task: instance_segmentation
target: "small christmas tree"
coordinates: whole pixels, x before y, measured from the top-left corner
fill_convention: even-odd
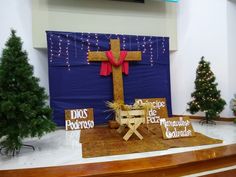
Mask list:
[[[45,104],[47,97],[44,88],[39,86],[39,79],[33,76],[33,68],[28,62],[28,57],[26,51],[22,51],[22,43],[20,37],[17,37],[14,30],[12,30],[11,35],[9,39],[5,44],[6,48],[3,50],[2,55],[0,59],[0,90],[0,144],[1,148],[0,151],[4,149],[7,154],[10,153],[14,154],[19,151],[23,144],[22,142],[23,138],[28,137],[41,137],[44,133],[52,131],[55,129],[55,125],[51,119],[51,109]]]
[[[205,61],[203,56],[199,63],[196,73],[195,87],[195,91],[191,95],[193,99],[193,100],[188,103],[188,107],[187,111],[188,111],[192,114],[193,114],[199,111],[205,112],[205,118],[200,122],[203,123],[214,123],[213,119],[218,117],[219,113],[223,110],[226,103],[221,97],[220,91],[218,90],[217,89],[217,83],[215,83],[215,77],[213,73],[210,68],[210,63]]]

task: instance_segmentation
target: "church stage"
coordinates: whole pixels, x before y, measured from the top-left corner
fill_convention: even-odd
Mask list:
[[[96,175],[105,176],[105,174],[109,176],[122,176],[135,174],[135,176],[143,176],[143,173],[147,174],[150,176],[155,175],[158,171],[158,174],[168,174],[174,176],[177,174],[182,175],[215,169],[230,166],[236,165],[236,136],[235,125],[231,122],[217,122],[216,126],[208,125],[199,125],[198,120],[192,120],[194,130],[210,137],[223,140],[222,144],[209,145],[179,148],[174,148],[162,151],[157,151],[119,155],[90,158],[82,158],[82,150],[79,141],[80,131],[70,131],[58,130],[45,136],[41,139],[29,139],[24,142],[34,145],[37,149],[33,152],[29,149],[23,149],[20,155],[13,158],[9,158],[4,156],[0,156],[0,176],[43,176],[62,176],[67,174],[69,176],[92,176]]]

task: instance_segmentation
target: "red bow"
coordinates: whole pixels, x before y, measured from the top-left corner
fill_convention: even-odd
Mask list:
[[[114,57],[112,53],[112,51],[106,51],[106,56],[108,57],[108,61],[102,62],[100,71],[100,75],[105,76],[107,76],[111,74],[112,70],[112,66],[116,67],[120,67],[118,66],[122,65],[122,72],[126,74],[127,75],[128,75],[129,67],[129,65],[127,61],[125,61],[125,59],[127,55],[127,51],[122,51],[120,52],[120,56],[117,62],[116,62]]]

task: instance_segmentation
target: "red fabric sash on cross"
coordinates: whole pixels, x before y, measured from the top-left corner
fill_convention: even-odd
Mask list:
[[[102,62],[100,71],[100,75],[105,76],[107,76],[111,74],[112,70],[112,66],[116,67],[120,67],[118,66],[122,65],[122,72],[126,74],[127,75],[128,75],[129,69],[129,64],[125,59],[127,55],[127,51],[122,51],[120,52],[120,56],[118,60],[118,62],[116,62],[114,57],[112,53],[112,51],[107,51],[106,54],[107,58],[108,56],[108,61],[106,61]]]

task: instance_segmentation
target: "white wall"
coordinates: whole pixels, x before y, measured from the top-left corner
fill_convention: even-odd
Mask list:
[[[227,11],[228,29],[228,51],[229,67],[228,72],[229,70],[229,93],[232,94],[228,96],[233,97],[233,94],[236,94],[236,78],[235,80],[236,72],[236,21],[235,23],[236,17],[236,0],[229,0],[227,6]]]
[[[236,91],[236,85],[235,80],[236,72],[234,68],[236,55],[235,54],[235,22],[236,17],[235,8],[235,3],[229,2],[226,0],[181,0],[178,6],[178,15],[177,19],[178,27],[178,40],[179,50],[171,54],[171,74],[173,114],[190,114],[185,111],[187,103],[190,99],[190,96],[194,89],[195,72],[201,56],[205,56],[211,63],[212,69],[216,76],[217,81],[219,84],[218,88],[222,91],[222,96],[228,103],[232,96]],[[12,27],[16,29],[18,33],[17,34],[21,36],[24,43],[23,47],[29,52],[30,63],[34,65],[35,71],[35,75],[41,79],[41,85],[48,89],[48,77],[47,56],[45,51],[36,50],[32,48],[32,24],[31,20],[32,16],[31,7],[31,0],[10,0],[6,1],[1,1],[0,10],[0,20],[1,24],[0,33],[0,48],[2,49],[10,33],[10,28]],[[232,114],[227,104],[225,111],[221,115],[225,117],[230,117]],[[227,49],[229,45],[229,50]]]
[[[173,114],[189,114],[186,110],[187,104],[190,100],[191,94],[194,90],[194,81],[196,76],[195,72],[201,57],[201,56],[205,56],[206,60],[211,61],[211,68],[216,77],[216,82],[218,82],[218,87],[221,91],[222,97],[226,100],[227,104],[233,93],[229,91],[229,65],[227,45],[227,0],[181,0],[178,6],[177,18],[178,34],[178,51],[171,54],[171,72],[172,96]],[[229,109],[229,105],[226,105],[225,109],[220,116],[227,117],[233,116]],[[236,19],[235,13],[232,19]],[[235,75],[230,78],[235,79]]]
[[[1,25],[0,30],[0,57],[2,53],[2,49],[5,48],[5,44],[10,35],[10,29],[12,28],[16,30],[17,31],[17,35],[20,36],[23,42],[23,47],[28,53],[29,62],[34,66],[34,72],[36,76],[40,78],[40,85],[46,88],[47,94],[48,92],[48,76],[47,55],[46,50],[37,50],[33,49],[32,40],[32,0],[12,0],[4,1],[2,0],[0,3],[0,21]]]

